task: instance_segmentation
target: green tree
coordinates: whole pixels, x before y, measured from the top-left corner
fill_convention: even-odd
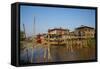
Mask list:
[[[88,46],[89,47],[95,46],[95,38],[90,38],[87,40]]]
[[[22,31],[20,31],[20,39],[21,41],[25,40],[25,33]]]

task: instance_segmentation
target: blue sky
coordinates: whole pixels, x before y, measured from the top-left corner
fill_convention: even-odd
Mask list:
[[[78,9],[68,8],[64,8],[48,7],[32,6],[26,6],[24,5],[20,7],[20,17],[21,17],[20,21],[20,25],[22,32],[23,30],[23,23],[25,26],[26,34],[27,36],[31,36],[33,35],[34,15],[35,17],[35,21],[36,19],[35,24],[36,30],[36,34],[43,33],[47,33],[48,29],[53,28],[60,28],[58,27],[66,28],[70,29],[72,31],[77,27],[82,26],[80,25],[92,26],[90,27],[95,27],[95,10],[91,9]]]

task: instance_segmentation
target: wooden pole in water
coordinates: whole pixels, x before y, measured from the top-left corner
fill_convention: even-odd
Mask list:
[[[50,48],[50,42],[49,41],[50,37],[48,33],[48,59],[50,60],[51,59]]]
[[[26,49],[27,55],[27,62],[29,62],[28,50],[29,49]]]
[[[46,54],[47,54],[47,45],[44,44],[45,47],[44,47],[45,49],[44,49],[44,61],[46,61]],[[46,35],[47,37],[48,35]],[[46,43],[48,43],[46,42]],[[46,41],[46,40],[45,41]]]
[[[32,55],[31,58],[31,63],[33,63],[33,48],[31,48]]]
[[[34,17],[33,28],[33,40],[32,51],[31,62],[32,63],[33,63],[33,59],[34,55],[33,57],[34,48],[33,48],[35,44],[34,45],[35,41],[35,15]]]

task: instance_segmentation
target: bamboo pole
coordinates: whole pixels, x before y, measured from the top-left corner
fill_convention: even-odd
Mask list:
[[[50,42],[49,41],[50,37],[48,33],[48,59],[50,60],[51,59],[50,48]]]
[[[31,62],[32,64],[33,62],[33,58],[34,60],[33,56],[34,57],[33,55],[34,51],[35,39],[35,17],[34,15],[33,27],[33,40],[32,51]]]

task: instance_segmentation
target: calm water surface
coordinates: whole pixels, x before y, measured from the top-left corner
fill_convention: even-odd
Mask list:
[[[74,48],[68,48],[65,46],[50,46],[49,50],[49,52],[47,47],[39,46],[35,46],[34,48],[30,47],[28,47],[23,50],[21,50],[20,57],[21,64],[22,63],[36,63],[47,62],[51,62],[64,61],[68,61],[83,60],[88,60],[95,59],[95,48],[94,47],[88,48],[79,48],[81,49],[76,48],[72,47]]]

